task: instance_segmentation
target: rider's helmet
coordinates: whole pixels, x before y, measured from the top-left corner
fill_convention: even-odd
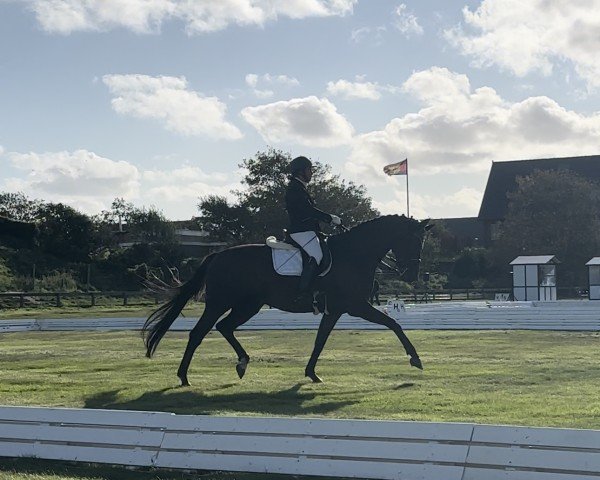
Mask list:
[[[300,156],[295,158],[290,162],[289,167],[289,171],[293,176],[296,172],[305,170],[307,168],[312,167],[312,162],[307,158],[303,156]]]

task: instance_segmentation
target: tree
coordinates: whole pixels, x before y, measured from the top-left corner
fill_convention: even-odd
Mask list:
[[[455,261],[449,279],[449,286],[453,288],[467,288],[474,287],[476,283],[481,283],[484,278],[488,275],[488,259],[487,252],[484,248],[478,247],[465,247]]]
[[[128,214],[126,218],[128,229],[134,237],[144,242],[151,243],[166,243],[164,244],[174,243],[175,239],[174,235],[175,231],[173,224],[167,220],[163,213],[151,205],[147,210],[145,207],[140,209],[136,208],[132,209]]]
[[[239,166],[247,171],[242,183],[247,188],[234,192],[238,201],[231,206],[224,197],[208,197],[201,199],[199,206],[201,214],[199,221],[201,226],[212,234],[236,243],[253,242],[263,242],[268,235],[280,235],[281,230],[287,225],[287,215],[284,204],[285,191],[289,180],[288,165],[291,160],[291,155],[280,150],[270,149],[265,152],[259,152],[252,158],[243,160]],[[367,197],[365,188],[341,179],[339,175],[332,175],[330,167],[313,161],[313,178],[309,187],[318,207],[324,211],[340,215],[348,226],[356,224],[379,215],[378,211],[372,208],[371,199]]]
[[[173,224],[169,222],[161,211],[152,206],[148,208],[144,207],[140,208],[135,207],[132,202],[127,202],[122,198],[115,198],[111,205],[111,209],[103,211],[94,217],[94,222],[104,238],[104,242],[107,246],[113,243],[117,240],[116,233],[128,234],[134,241],[147,242],[174,243],[174,229]]]
[[[495,264],[506,266],[510,260],[519,255],[555,254],[561,262],[558,276],[560,284],[572,286],[586,284],[586,275],[585,262],[598,253],[600,246],[600,190],[599,186],[580,176],[568,171],[538,171],[528,176],[517,178],[517,191],[508,194],[509,202],[508,212],[500,230],[500,236],[494,246]]]
[[[44,203],[38,200],[31,200],[21,192],[14,193],[8,192],[2,192],[0,195],[0,215],[8,218],[12,220],[16,220],[26,222],[33,222],[37,219],[39,210]]]
[[[244,205],[230,205],[225,197],[213,195],[211,195],[201,199],[199,206],[201,214],[199,222],[203,230],[209,232],[214,239],[236,244],[241,243],[249,236],[248,230],[252,222],[252,217],[249,210]]]
[[[58,204],[49,203],[43,205],[38,212],[38,217],[40,224],[40,236],[39,240],[41,248],[48,253],[71,262],[87,261],[89,253],[98,247],[99,240],[95,233],[94,225],[89,217],[64,204]]]

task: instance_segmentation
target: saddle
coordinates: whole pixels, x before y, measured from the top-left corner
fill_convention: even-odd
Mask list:
[[[309,260],[309,256],[291,237],[285,229],[284,232],[284,241],[279,241],[273,236],[267,238],[266,245],[270,247],[272,252],[273,266],[277,274],[289,276],[301,276],[304,267]],[[323,258],[319,266],[317,277],[325,277],[330,271],[332,264],[332,258],[331,251],[324,236],[319,234],[319,239],[323,254]],[[313,292],[313,313],[316,315],[320,313],[328,313],[327,306],[327,298],[325,293],[315,289]]]
[[[288,232],[284,228],[284,241],[279,241],[273,235],[267,238],[266,243],[272,250],[273,265],[276,272],[281,275],[290,276],[300,276],[304,267],[309,259],[308,254],[291,237]],[[332,265],[332,260],[331,251],[328,245],[326,237],[322,234],[318,234],[323,256],[318,271],[318,276],[323,277],[329,273]]]

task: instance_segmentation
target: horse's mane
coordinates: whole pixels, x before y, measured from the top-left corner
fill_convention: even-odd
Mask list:
[[[399,224],[414,221],[414,219],[410,219],[403,215],[391,214],[393,215],[385,215],[365,221],[349,229],[334,236],[342,238],[364,234],[365,231],[384,230],[388,228],[392,224]]]
[[[364,242],[379,237],[383,235],[387,236],[396,229],[401,226],[407,226],[413,222],[419,222],[403,215],[386,215],[374,218],[363,222],[343,232],[331,236],[328,241],[332,246],[337,244],[338,248],[343,244],[345,249],[355,250],[359,245],[364,248]]]

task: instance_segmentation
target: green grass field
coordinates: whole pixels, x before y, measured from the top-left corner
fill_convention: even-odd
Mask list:
[[[0,309],[0,321],[8,319],[45,318],[88,318],[111,317],[146,317],[159,306],[151,302],[143,303],[135,303],[125,306],[114,301],[112,304],[102,305],[97,305],[93,307],[87,306],[65,304],[61,307],[49,306],[43,306],[23,308],[8,308]],[[200,316],[204,309],[204,303],[190,301],[183,311],[184,315],[196,318]]]
[[[481,332],[411,331],[407,333],[419,351],[425,367],[423,372],[411,368],[392,332],[334,332],[316,369],[326,382],[316,386],[303,377],[304,366],[312,347],[315,332],[245,332],[238,335],[252,358],[246,377],[240,381],[235,372],[235,355],[220,334],[211,333],[197,353],[190,371],[191,388],[180,389],[175,375],[188,335],[177,333],[167,335],[153,360],[146,359],[139,333],[126,331],[109,333],[35,332],[0,334],[0,404],[146,410],[215,415],[265,415],[468,422],[600,429],[600,333],[581,333],[516,331]],[[35,460],[0,460],[0,480],[139,480],[162,479],[258,480],[309,479],[305,477],[223,473],[189,474],[70,464]]]
[[[426,369],[422,372],[411,367],[392,332],[362,332],[334,331],[317,368],[326,383],[316,386],[303,377],[304,366],[312,347],[314,332],[240,332],[239,337],[252,358],[246,377],[240,381],[235,374],[235,354],[219,334],[211,333],[197,353],[190,370],[191,388],[179,389],[175,373],[185,346],[187,335],[179,333],[169,334],[159,348],[155,360],[146,360],[138,332],[91,333],[43,332],[12,333],[0,335],[0,404],[155,410],[183,413],[225,415],[280,415],[437,421],[448,421],[586,428],[600,428],[600,333],[580,333],[515,331],[501,332],[407,332],[421,354]]]
[[[318,480],[324,477],[301,477],[288,475],[214,472],[198,472],[190,473],[149,469],[132,469],[102,465],[93,465],[70,462],[63,462],[23,459],[0,459],[0,480],[263,480]]]

